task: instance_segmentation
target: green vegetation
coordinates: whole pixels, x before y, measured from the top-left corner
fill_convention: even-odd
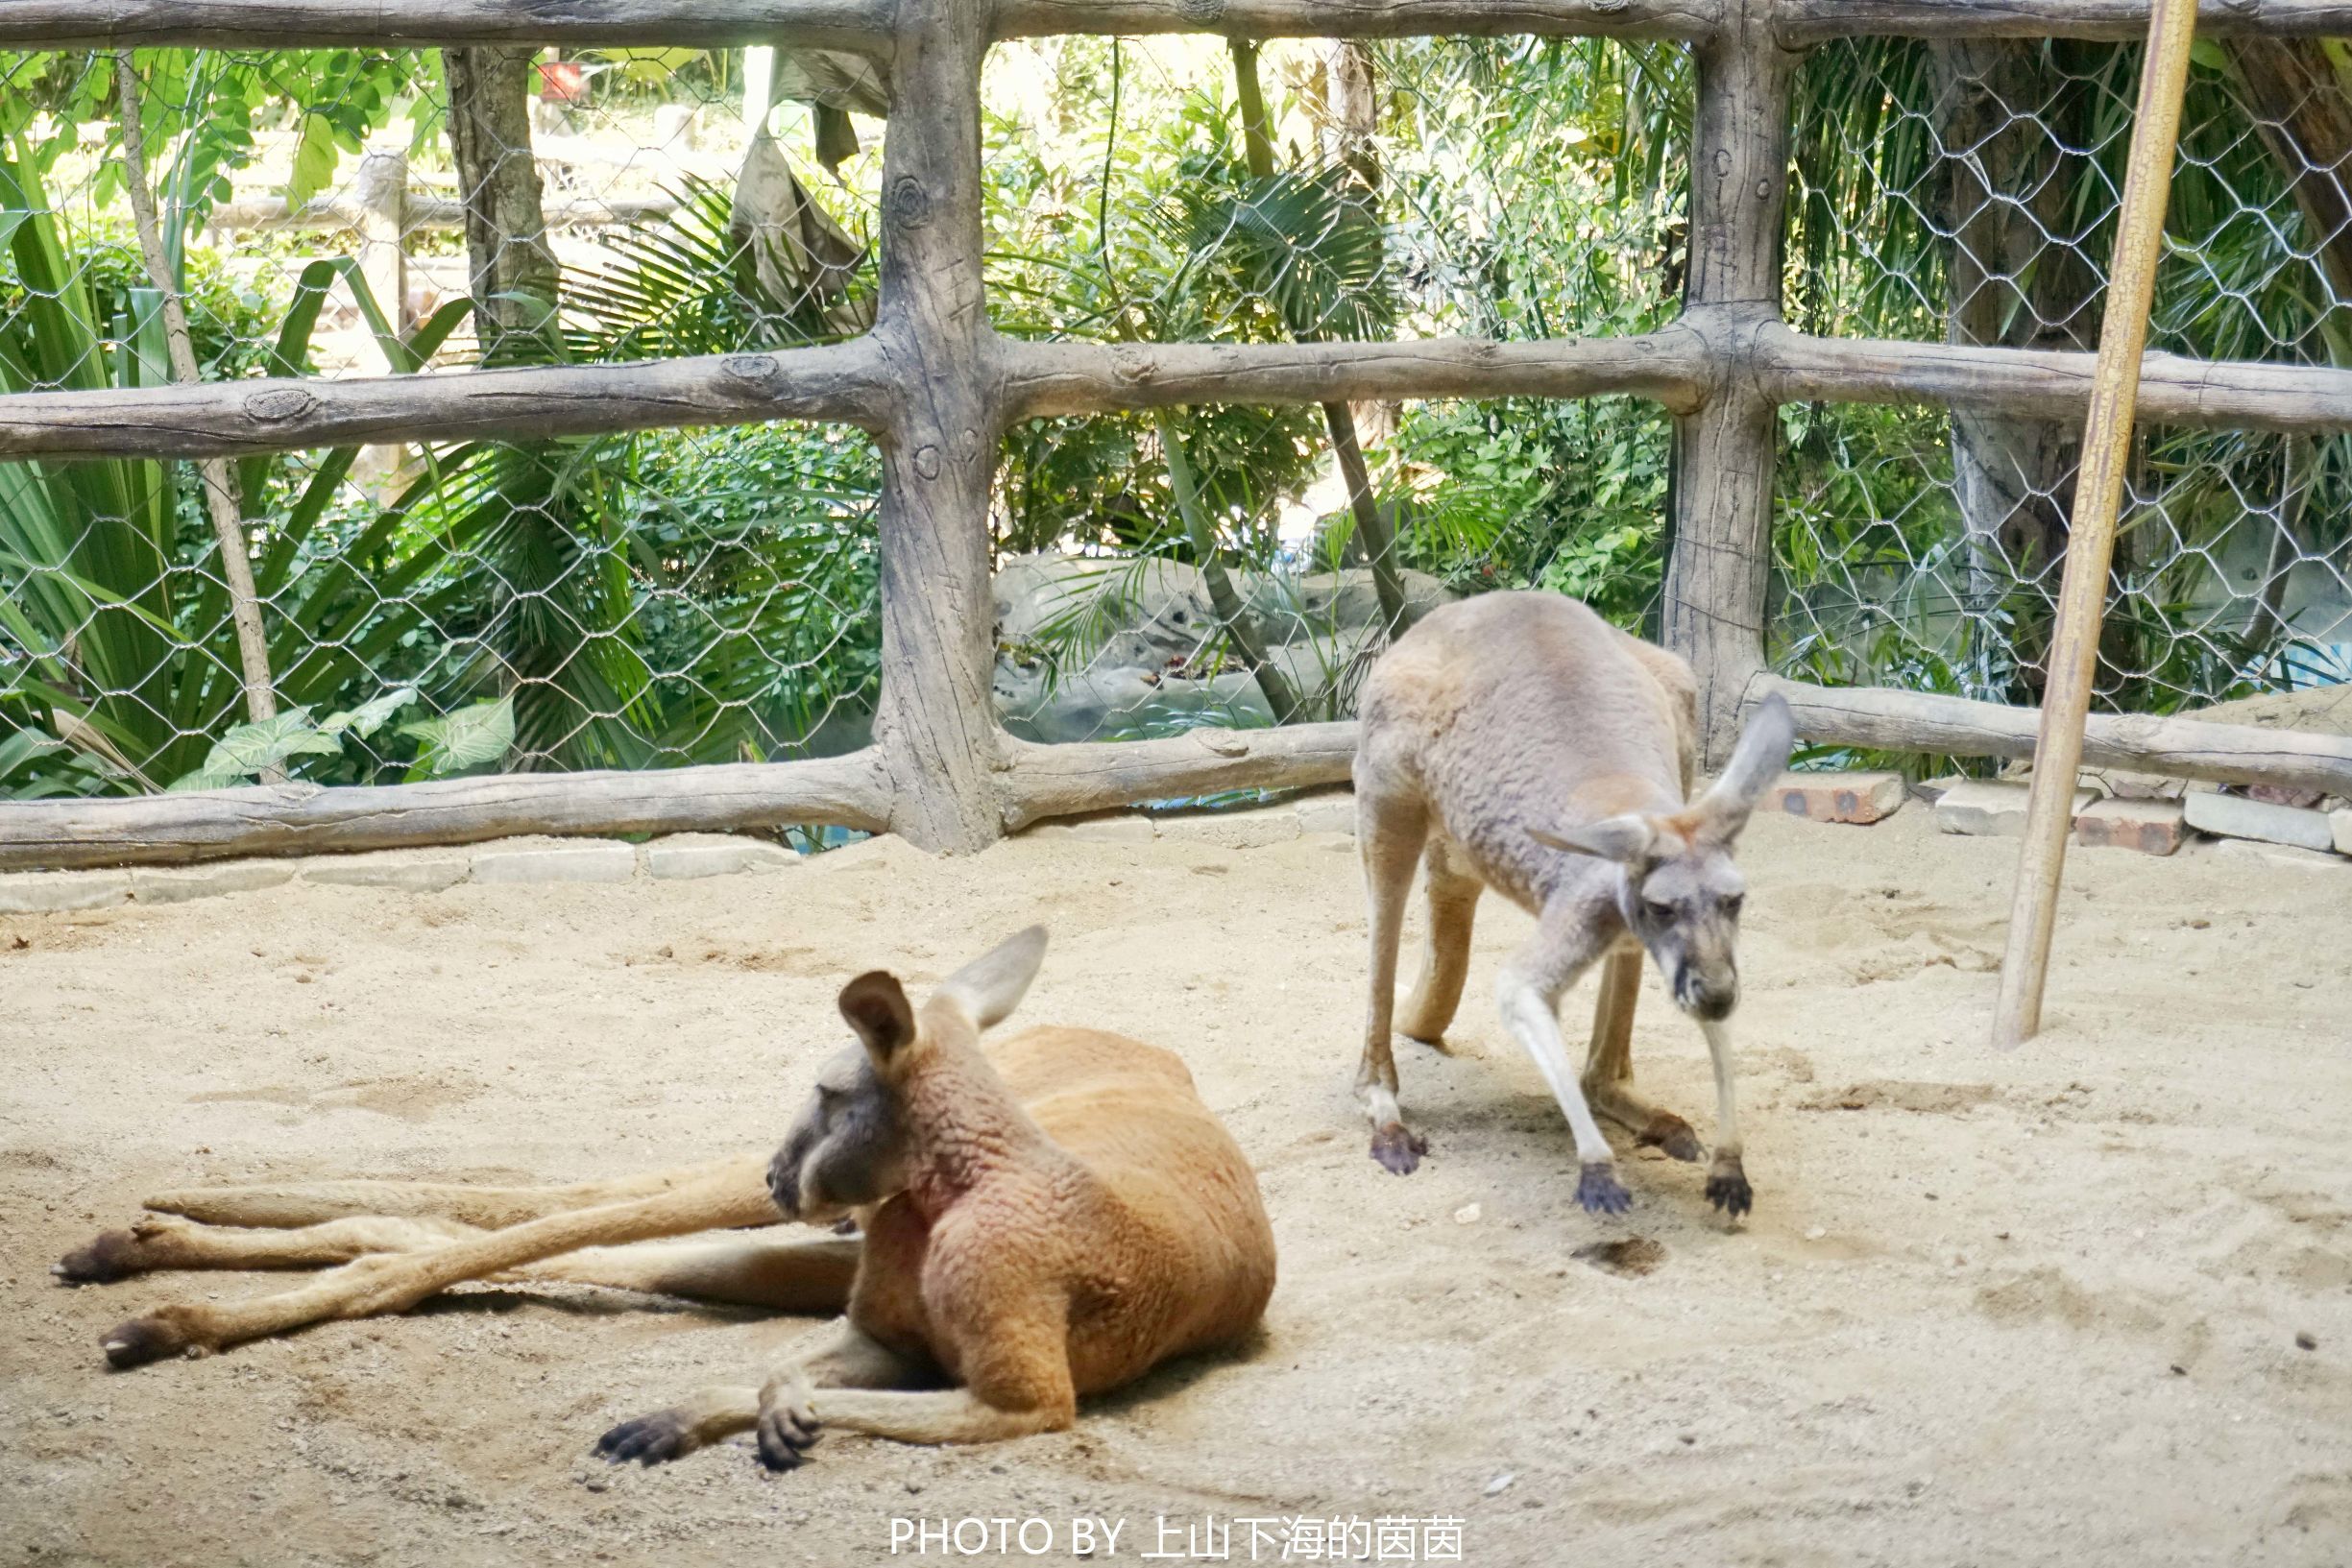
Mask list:
[[[244,726],[228,597],[192,465],[121,460],[0,465],[0,793],[27,796],[204,786],[282,773],[327,783],[380,782],[484,768],[641,766],[806,754],[857,743],[877,695],[876,452],[857,432],[785,425],[426,448],[396,475],[354,482],[355,449],[236,465],[281,715]],[[1142,46],[1088,36],[999,50],[983,132],[988,284],[999,328],[1021,338],[1272,343],[1470,334],[1515,339],[1638,333],[1673,319],[1684,288],[1691,68],[1680,47],[1575,40],[1406,40],[1370,50],[1371,139],[1346,121],[1323,45],[1231,57],[1217,39]],[[2137,67],[2129,48],[2020,43],[2015,68],[2039,95],[1993,133],[2018,211],[1978,306],[1953,302],[1954,112],[1929,44],[1862,39],[1821,50],[1802,72],[1786,278],[1790,318],[1808,332],[2069,347],[2094,329]],[[1809,676],[2033,700],[2054,579],[2051,496],[2001,517],[1971,516],[1954,474],[2019,431],[1980,431],[1965,451],[1952,421],[1912,409],[1786,408],[1769,639],[1776,661]],[[365,139],[399,126],[429,162],[445,130],[440,57],[425,51],[327,51],[242,57],[160,49],[137,55],[166,238],[206,378],[309,373],[329,291],[352,294],[396,365],[419,369],[467,325],[462,302],[398,337],[349,262],[271,274],[231,267],[200,228],[272,132],[291,135],[290,200],[329,189]],[[1652,404],[1608,398],[1360,408],[1376,497],[1402,564],[1462,591],[1532,587],[1580,596],[1627,628],[1653,629],[1667,547],[1671,422]],[[999,551],[1087,550],[1284,574],[1364,559],[1356,516],[1334,496],[1324,412],[1229,406],[1027,423],[1009,434],[992,523]],[[2352,446],[2241,433],[2151,430],[2143,441],[2101,676],[2105,703],[2158,712],[2292,679],[2299,652],[2277,597],[2219,575],[2280,536],[2272,566],[2341,554],[2352,511]],[[159,313],[111,166],[112,57],[44,53],[0,59],[0,390],[152,385],[167,378]],[[863,255],[805,289],[737,238],[732,189],[687,181],[671,220],[607,237],[599,265],[565,272],[552,325],[501,346],[502,356],[580,363],[763,348],[837,339],[871,312],[878,135],[831,180],[792,142],[806,195]],[[2352,338],[2277,150],[2252,133],[2229,59],[2206,46],[2194,78],[2153,345],[2196,356],[2352,363]],[[741,76],[729,52],[624,50],[601,59],[591,91],[615,110],[724,101]],[[70,217],[48,189],[67,167],[84,169]],[[1296,711],[1323,712],[1344,688],[1337,673]],[[1099,634],[1071,616],[1065,653]],[[1201,663],[1241,657],[1214,639]]]

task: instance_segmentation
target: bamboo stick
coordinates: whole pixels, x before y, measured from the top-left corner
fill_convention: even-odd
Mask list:
[[[2012,1049],[2038,1032],[2058,892],[2083,741],[2155,275],[2163,245],[2163,229],[2195,18],[2195,0],[2155,0],[2082,449],[2023,845],[2014,893],[1993,1037],[1997,1048]]]

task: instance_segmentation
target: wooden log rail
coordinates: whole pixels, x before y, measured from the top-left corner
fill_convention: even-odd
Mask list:
[[[829,347],[643,363],[0,397],[0,460],[227,456],[371,443],[530,438],[794,418],[841,422],[873,431],[881,446],[882,696],[872,747],[845,759],[618,774],[532,775],[334,790],[303,785],[0,807],[0,868],[155,862],[471,841],[516,832],[651,832],[821,822],[899,832],[928,850],[974,850],[1034,819],[1172,796],[1338,782],[1348,774],[1355,727],[1340,723],[1124,744],[1029,746],[995,726],[990,699],[986,513],[1001,437],[1014,419],[1200,403],[1627,395],[1658,400],[1679,421],[1675,549],[1668,575],[1668,639],[1699,664],[1714,736],[1767,689],[1787,694],[1808,739],[1958,755],[2029,755],[2034,712],[1909,692],[1806,688],[1762,670],[1761,596],[1779,404],[1795,400],[1894,402],[2066,419],[2089,398],[2092,355],[1805,337],[1781,319],[1780,269],[1792,61],[1799,51],[1840,36],[2140,38],[2149,0],[9,0],[0,6],[0,48],[765,45],[861,52],[887,64],[898,105],[885,147],[878,317],[866,337]],[[1645,336],[1601,341],[1106,346],[1010,341],[988,326],[979,211],[981,67],[992,40],[1043,35],[1178,33],[1248,37],[1541,34],[1683,40],[1697,54],[1689,302],[1682,321]],[[2088,760],[2185,776],[2352,790],[2352,741],[2163,719],[2093,717]],[[2352,372],[2269,364],[2201,364],[2149,355],[2136,407],[2149,423],[2352,431]],[[2197,26],[2208,35],[2352,35],[2352,0],[2206,0]]]
[[[1335,400],[1639,396],[1685,414],[1728,381],[1750,378],[1772,403],[1817,400],[1931,406],[2051,418],[2079,417],[2088,400],[2093,354],[1808,337],[1770,321],[1711,343],[1689,322],[1635,337],[1508,343],[1465,338],[1398,343],[1106,346],[986,340],[1007,417],[1024,418],[1213,403],[1308,404]],[[803,418],[884,429],[901,384],[880,348],[864,340],[754,354],[384,377],[256,379],[192,386],[17,394],[0,398],[0,459],[237,456],[372,442],[500,440]],[[2327,433],[2352,430],[2352,370],[2248,362],[2208,363],[2159,353],[2146,356],[2137,405],[2140,420],[2156,424]]]
[[[301,855],[466,843],[521,833],[610,834],[757,829],[787,823],[827,823],[882,832],[897,817],[884,756],[873,747],[842,758],[762,764],[719,764],[667,770],[505,776],[391,786],[327,788],[303,784],[134,798],[29,802],[0,808],[0,870],[182,863],[237,856]],[[1203,730],[1152,742],[1038,745],[1008,739],[987,794],[1004,831],[1014,831],[1043,819],[1232,789],[1311,787],[1347,780],[1358,727],[1342,721],[1249,732]],[[2352,793],[2352,738],[2139,715],[2092,715],[2085,729],[2085,762],[2224,783],[2268,783]],[[1871,688],[1834,688],[1758,674],[1744,696],[1750,706],[1775,691],[1789,700],[1800,736],[1821,743],[1960,756],[2031,757],[2039,711],[1948,696]]]
[[[0,8],[0,47],[89,48],[172,45],[268,49],[523,43],[578,47],[779,45],[888,54],[898,19],[896,0],[404,0],[389,7],[375,0],[11,0]],[[1722,32],[1740,0],[1001,0],[992,12],[991,36],[1212,33],[1246,37],[1366,37],[1532,35],[1700,40]],[[1766,36],[1785,48],[1801,48],[1857,34],[1935,37],[2056,36],[2125,42],[2146,36],[2149,0],[1775,0],[1757,10]],[[2352,33],[2352,4],[2342,0],[2203,0],[2196,22],[2201,35],[2342,36]]]

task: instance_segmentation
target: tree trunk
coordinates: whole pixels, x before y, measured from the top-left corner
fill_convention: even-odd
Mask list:
[[[2352,107],[2319,39],[2246,36],[2229,38],[2223,45],[2233,61],[2256,128],[2280,166],[2336,300],[2352,303]]]
[[[2053,130],[2025,110],[2047,100],[2036,43],[2015,39],[1942,40],[1930,46],[1937,91],[1935,118],[1942,146],[1966,152],[1949,158],[1951,221],[1947,342],[1959,345],[2091,350],[2098,278],[2077,250],[2063,240],[2073,183],[2065,162],[2080,163],[2052,146]],[[2006,695],[1990,657],[1999,639],[2010,643],[2025,686],[2037,692],[2045,624],[1993,632],[1990,618],[2014,584],[2045,574],[2063,554],[2080,433],[2071,423],[1979,413],[1954,413],[1952,439],[1955,494],[1968,543],[1968,664],[1979,696]],[[2079,104],[2048,105],[2062,125]],[[2080,87],[2069,82],[2060,91],[2079,99]]]
[[[557,299],[557,264],[548,247],[527,109],[535,50],[525,47],[482,46],[443,51],[449,96],[449,132],[460,184],[469,264],[469,283],[482,360],[489,364],[532,357],[525,343],[551,328]]]

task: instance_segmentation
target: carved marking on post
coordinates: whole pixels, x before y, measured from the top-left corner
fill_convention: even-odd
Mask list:
[[[1188,22],[1204,25],[1221,20],[1225,11],[1225,0],[1179,0],[1179,10]]]
[[[318,406],[318,398],[308,391],[297,388],[284,388],[251,395],[244,399],[244,408],[247,414],[257,422],[275,423],[303,418]]]
[[[912,466],[916,473],[925,480],[935,480],[942,470],[941,454],[936,445],[926,444],[916,448],[912,456]]]
[[[763,354],[739,354],[727,356],[722,362],[722,371],[730,377],[764,386],[777,378],[781,369],[773,356]]]
[[[890,223],[902,230],[921,229],[932,221],[933,205],[929,191],[918,178],[912,175],[902,175],[890,187],[886,203]]]

